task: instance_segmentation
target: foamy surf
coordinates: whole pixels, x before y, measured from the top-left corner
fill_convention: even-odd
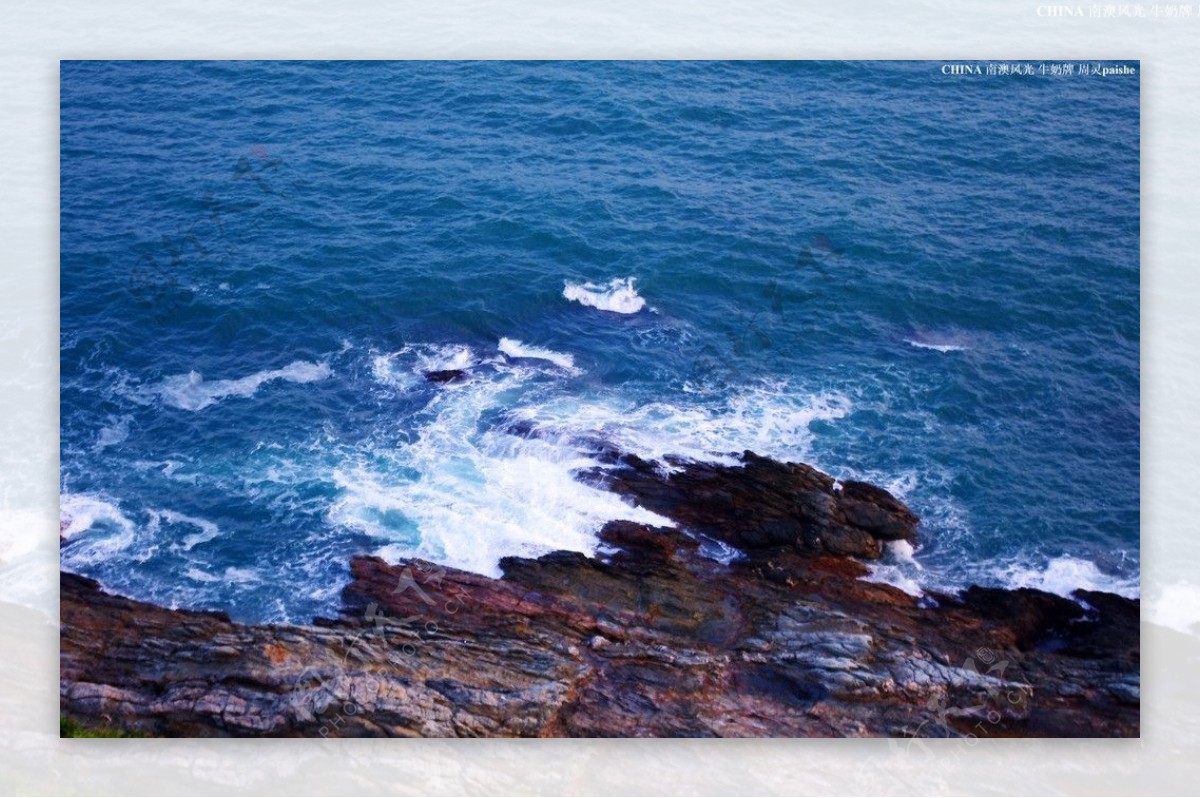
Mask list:
[[[167,405],[190,411],[200,411],[228,397],[248,397],[254,395],[263,384],[277,380],[299,383],[309,383],[325,379],[332,374],[328,364],[297,360],[281,368],[262,371],[237,379],[206,381],[198,371],[192,371],[187,374],[168,377],[154,390]]]
[[[380,541],[379,555],[389,560],[415,555],[474,572],[499,576],[498,563],[503,556],[536,556],[559,549],[593,553],[599,528],[608,521],[621,519],[658,525],[672,525],[668,519],[625,503],[618,495],[580,483],[573,473],[597,463],[571,442],[518,437],[488,421],[506,408],[512,394],[530,382],[538,370],[510,367],[490,372],[452,392],[438,392],[423,411],[415,439],[407,445],[381,447],[368,452],[351,450],[332,474],[339,495],[326,515],[332,523],[364,531]]]
[[[72,543],[61,551],[61,564],[69,570],[76,570],[124,556],[140,561],[146,560],[149,549],[138,550],[134,545],[138,538],[138,527],[119,508],[116,503],[98,495],[62,493],[60,497],[60,535]]]
[[[499,351],[511,358],[539,359],[550,362],[569,372],[577,372],[572,355],[525,344],[519,340],[505,337],[500,339],[498,346]]]
[[[635,277],[614,278],[606,284],[598,284],[589,282],[579,283],[566,282],[563,293],[564,298],[596,309],[623,314],[634,314],[645,308],[645,300],[638,294],[634,285]]]
[[[170,510],[150,510],[150,530],[153,537],[157,538],[163,523],[176,527],[187,526],[199,531],[185,535],[175,544],[183,551],[188,552],[198,545],[212,541],[220,535],[219,527],[215,524],[204,519],[187,515]]]
[[[477,358],[473,350],[465,345],[414,345],[406,348],[401,352],[411,352],[415,355],[416,365],[419,370],[424,371],[462,370],[470,368],[476,364]]]
[[[221,577],[215,576],[196,568],[189,568],[184,571],[184,576],[191,580],[203,583],[218,583],[222,581]]]
[[[1105,573],[1092,561],[1068,555],[1052,558],[1042,568],[1029,563],[1014,563],[1001,570],[999,574],[1005,587],[1014,588],[1030,587],[1069,598],[1074,590],[1083,590],[1114,593],[1130,598],[1138,598],[1140,586],[1136,578],[1123,578]]]
[[[788,386],[781,384],[748,386],[738,395],[687,404],[674,402],[639,402],[612,395],[582,401],[575,397],[555,397],[531,406],[516,408],[509,413],[511,418],[536,425],[544,435],[556,435],[566,440],[602,440],[619,450],[662,463],[668,458],[738,465],[740,453],[748,449],[765,456],[792,461],[809,459],[813,434],[810,427],[816,421],[833,421],[844,417],[852,410],[849,400],[840,394],[830,393],[809,396],[792,392]]]
[[[424,374],[431,372],[468,370],[480,364],[480,358],[472,348],[467,345],[414,343],[387,354],[376,354],[372,356],[371,367],[372,376],[379,384],[406,391],[426,382]]]
[[[608,521],[625,520],[671,527],[671,520],[626,503],[620,496],[578,481],[577,472],[604,465],[596,450],[598,441],[661,463],[665,457],[738,463],[737,454],[749,447],[769,456],[802,459],[812,439],[812,422],[840,418],[850,411],[849,401],[837,394],[805,396],[782,384],[748,386],[741,395],[695,403],[638,403],[612,391],[584,396],[559,390],[566,382],[546,381],[546,376],[563,378],[575,366],[572,356],[503,337],[495,360],[469,351],[413,345],[388,355],[374,355],[371,371],[378,384],[404,385],[425,366],[472,365],[474,378],[451,391],[435,390],[411,419],[415,426],[402,444],[342,448],[331,471],[338,494],[325,516],[333,525],[365,532],[380,541],[376,553],[388,560],[417,556],[474,572],[496,575],[502,556],[535,556],[559,549],[595,553],[599,529]],[[717,560],[737,556],[736,552],[713,552]],[[534,434],[512,434],[519,424]]]
[[[924,592],[921,581],[924,569],[914,558],[915,550],[912,544],[906,541],[889,541],[884,548],[884,556],[881,562],[868,564],[868,573],[862,580],[890,585],[919,598]]]
[[[133,522],[122,513],[115,503],[97,495],[62,493],[60,497],[60,535],[64,538],[69,539],[98,525],[105,525],[113,527],[123,533],[131,535],[135,528]]]

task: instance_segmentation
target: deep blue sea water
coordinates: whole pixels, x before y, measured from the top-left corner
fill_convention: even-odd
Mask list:
[[[838,477],[862,477],[893,489],[924,517],[919,549],[891,552],[875,575],[911,589],[986,584],[1139,589],[1139,77],[945,75],[937,62],[611,63],[63,62],[61,69],[61,486],[65,567],[96,578],[113,591],[174,606],[224,609],[240,620],[302,621],[335,611],[351,554],[416,555],[491,574],[500,556],[595,547],[594,532],[609,518],[656,519],[571,477],[592,462],[582,441],[599,434],[643,455],[722,459],[744,449],[813,463]],[[516,419],[529,419],[551,434],[529,441],[504,431]],[[469,382],[436,386],[423,371],[467,368]]]

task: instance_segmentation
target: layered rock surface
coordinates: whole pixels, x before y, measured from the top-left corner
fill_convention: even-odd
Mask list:
[[[794,546],[801,550],[872,559],[880,558],[882,544],[891,541],[914,541],[918,519],[905,505],[883,489],[860,481],[838,481],[807,464],[782,463],[745,451],[737,466],[690,462],[655,463],[630,455],[619,456],[616,469],[597,469],[584,473],[584,479],[616,492],[699,533],[708,534],[741,549],[760,549],[776,546]]]
[[[678,522],[678,529],[612,521],[603,528],[597,557],[560,550],[536,559],[505,558],[500,580],[411,559],[390,565],[374,557],[354,557],[340,617],[302,626],[241,625],[220,614],[169,610],[104,593],[95,582],[68,573],[62,575],[61,700],[63,713],[76,719],[163,735],[462,736],[1137,736],[1139,696],[1138,602],[1109,594],[1078,592],[1078,602],[1034,590],[969,589],[960,596],[913,597],[886,585],[861,580],[867,569],[849,555],[873,558],[887,540],[912,540],[918,520],[902,503],[874,485],[836,482],[812,468],[744,454],[742,467],[676,463],[672,469],[615,452],[610,468],[584,476]],[[705,535],[738,547],[743,556],[725,565],[705,554]]]

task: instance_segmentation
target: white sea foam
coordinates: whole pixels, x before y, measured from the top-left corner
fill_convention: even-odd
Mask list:
[[[624,314],[635,314],[645,307],[645,300],[638,294],[634,285],[635,277],[616,278],[605,284],[598,284],[589,282],[579,283],[566,282],[563,295],[566,299],[601,310]]]
[[[419,378],[410,369],[398,368],[396,360],[403,353],[397,352],[389,354],[373,356],[371,369],[372,375],[377,382],[388,387],[406,390],[416,385]]]
[[[1139,593],[1138,580],[1119,577],[1103,573],[1091,560],[1065,555],[1050,560],[1042,567],[1020,562],[1010,564],[1001,569],[1000,576],[1005,586],[1012,588],[1030,587],[1067,597],[1076,589],[1110,592],[1129,597],[1137,597]]]
[[[215,524],[204,519],[186,515],[170,510],[151,510],[151,531],[153,536],[157,538],[161,522],[177,526],[182,525],[190,526],[200,531],[186,535],[180,540],[178,545],[184,551],[190,551],[196,546],[210,541],[218,537],[220,533],[219,527]]]
[[[903,564],[914,567],[919,570],[923,567],[914,559],[915,550],[914,547],[910,542],[902,540],[891,541],[886,544],[886,549],[891,557],[896,561]]]
[[[193,567],[185,570],[184,574],[187,578],[204,583],[212,583],[222,581],[220,577],[208,573]]]
[[[123,416],[112,421],[100,430],[93,448],[97,452],[109,446],[118,444],[126,440],[129,434],[129,428],[132,418],[128,416]]]
[[[247,568],[227,567],[219,576],[195,567],[190,567],[185,570],[183,575],[189,579],[206,584],[221,583],[244,586],[262,583],[262,576],[253,568]]]
[[[1061,556],[1046,560],[1030,554],[1002,560],[971,560],[954,553],[970,547],[975,534],[968,512],[943,492],[953,480],[953,473],[933,470],[920,473],[907,471],[893,477],[875,472],[846,475],[882,486],[914,508],[921,517],[922,539],[931,544],[923,557],[908,543],[900,541],[886,545],[883,560],[868,565],[870,573],[865,580],[891,584],[919,597],[925,590],[956,591],[973,584],[1002,586],[1011,589],[1030,587],[1070,598],[1072,592],[1079,589],[1110,592],[1129,597],[1138,597],[1140,589],[1138,579],[1106,574],[1092,561],[1074,556]]]
[[[115,503],[97,495],[62,493],[60,497],[60,534],[68,539],[97,525],[104,525],[113,527],[118,531],[131,536],[135,529],[134,523],[122,513]]]
[[[246,585],[260,583],[262,578],[258,572],[253,568],[247,568],[227,567],[223,573],[223,580],[229,584]]]
[[[609,397],[584,401],[574,397],[560,397],[535,406],[516,409],[511,415],[535,424],[546,434],[557,434],[565,439],[600,438],[625,451],[646,459],[661,461],[669,455],[685,459],[737,464],[737,456],[747,448],[761,455],[792,461],[808,458],[812,435],[810,427],[815,421],[832,421],[846,416],[852,408],[848,399],[835,393],[807,396],[793,391],[784,384],[749,386],[736,396],[689,404],[669,402],[640,403]]]
[[[118,556],[129,556],[135,559],[146,554],[133,549],[138,536],[138,528],[119,508],[115,502],[99,495],[61,493],[60,498],[60,535],[69,540],[78,537],[78,541],[63,549],[61,556],[63,564],[72,569],[85,568],[90,565],[107,561]]]
[[[557,549],[593,552],[598,529],[609,520],[622,519],[669,526],[670,520],[624,503],[617,495],[581,484],[572,472],[595,464],[574,446],[543,439],[514,436],[484,420],[505,407],[510,394],[537,372],[513,366],[462,386],[457,391],[439,392],[431,401],[413,444],[351,455],[333,474],[340,495],[328,514],[331,521],[365,531],[381,540],[381,557],[420,556],[476,572],[497,575],[499,558],[510,555],[535,556]]]
[[[895,565],[873,563],[868,566],[869,573],[862,577],[862,581],[891,585],[912,596],[919,597],[925,594],[920,582],[917,578],[905,569]]]
[[[453,344],[449,345],[423,344],[409,344],[395,352],[373,355],[371,365],[372,376],[380,384],[405,391],[425,383],[425,374],[429,372],[470,369],[480,364],[479,356],[469,346]]]
[[[501,556],[536,556],[555,549],[595,552],[597,531],[606,521],[620,519],[669,526],[673,522],[577,480],[577,471],[601,465],[592,450],[599,440],[659,462],[665,455],[738,463],[735,455],[747,447],[778,458],[801,459],[811,440],[813,421],[838,419],[849,412],[849,402],[839,395],[803,396],[784,385],[758,386],[739,396],[703,405],[639,404],[608,394],[586,396],[541,391],[535,378],[546,374],[545,368],[519,359],[481,371],[476,379],[451,391],[438,391],[419,415],[416,439],[407,445],[345,450],[332,474],[340,495],[327,514],[332,522],[364,531],[380,540],[379,555],[389,559],[415,555],[464,569],[495,575]],[[527,437],[510,434],[506,420],[529,422],[537,432]],[[737,556],[727,551],[714,556]]]
[[[470,347],[463,345],[418,345],[405,349],[415,353],[417,366],[420,371],[431,371],[462,370],[470,368],[477,364],[477,356]]]
[[[574,357],[569,354],[560,353],[555,351],[525,344],[519,340],[505,337],[500,339],[498,346],[499,351],[512,358],[538,359],[548,361],[569,372],[577,372],[574,363]]]
[[[909,470],[890,477],[883,475],[877,475],[865,480],[884,487],[897,498],[904,500],[919,486],[920,480],[916,472]]]
[[[884,556],[882,562],[868,564],[869,574],[862,579],[866,581],[888,584],[898,588],[911,595],[919,597],[923,595],[922,582],[924,567],[914,559],[915,550],[911,543],[901,540],[888,542],[884,548]]]
[[[227,397],[250,397],[265,383],[278,380],[300,383],[310,383],[330,377],[331,371],[327,363],[315,363],[297,360],[279,369],[265,370],[238,379],[206,381],[197,371],[166,378],[155,390],[166,404],[182,409],[193,411],[201,410]]]

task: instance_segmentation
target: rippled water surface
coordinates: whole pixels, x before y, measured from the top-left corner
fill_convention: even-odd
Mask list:
[[[835,475],[867,478],[900,493],[925,519],[917,552],[892,552],[875,574],[911,589],[980,583],[1137,590],[1139,561],[1139,105],[1137,77],[945,77],[938,63],[554,63],[64,62],[61,71],[61,482],[65,567],[95,577],[112,590],[174,606],[226,609],[241,620],[301,620],[335,611],[351,554],[415,555],[490,574],[501,556],[594,547],[594,533],[607,518],[662,520],[573,480],[598,436],[643,454],[721,459],[744,449],[812,462]],[[435,385],[424,371],[464,369],[470,380]],[[535,440],[510,434],[514,421],[531,421],[547,432]]]

